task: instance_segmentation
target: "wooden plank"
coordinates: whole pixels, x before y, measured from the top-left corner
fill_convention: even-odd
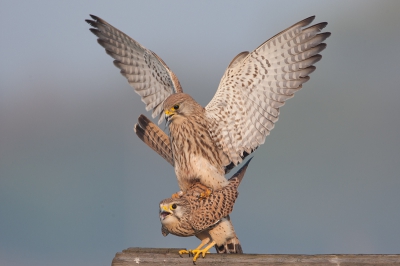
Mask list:
[[[281,266],[288,266],[323,265],[348,266],[371,265],[400,265],[400,254],[393,255],[387,254],[339,254],[307,255],[275,254],[220,254],[210,253],[204,258],[199,258],[195,265],[230,265],[234,266],[241,265],[249,265],[254,266],[258,265]],[[141,264],[148,265],[192,265],[192,258],[187,255],[180,257],[178,251],[184,249],[174,248],[129,248],[116,254],[112,262],[112,266],[136,266]]]

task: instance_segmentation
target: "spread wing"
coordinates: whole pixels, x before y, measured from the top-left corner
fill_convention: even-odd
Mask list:
[[[98,37],[98,43],[105,48],[107,54],[114,58],[114,65],[119,68],[122,75],[127,78],[128,82],[141,97],[142,101],[146,104],[146,111],[152,110],[152,116],[153,118],[162,113],[162,105],[165,99],[173,93],[182,92],[181,86],[176,76],[161,59],[153,52],[147,49],[131,38],[102,19],[94,15],[90,15],[93,20],[86,20],[93,28],[89,30]],[[161,116],[158,123],[160,124],[165,117]]]
[[[297,23],[276,35],[245,56],[241,56],[232,62],[222,78],[216,94],[205,108],[210,125],[209,132],[218,147],[223,149],[232,163],[236,165],[241,162],[244,157],[252,152],[265,141],[265,137],[270,133],[279,117],[279,108],[301,88],[303,83],[309,80],[309,74],[315,70],[314,64],[321,59],[320,52],[325,49],[326,45],[323,41],[330,36],[330,33],[319,33],[322,29],[326,27],[327,23],[320,23],[307,28],[303,28],[311,23],[315,17],[310,17]]]
[[[134,130],[137,136],[146,144],[161,156],[169,163],[174,166],[173,154],[171,149],[170,140],[167,134],[160,129],[157,125],[153,123],[144,115],[140,115],[138,119],[138,123],[135,125]]]

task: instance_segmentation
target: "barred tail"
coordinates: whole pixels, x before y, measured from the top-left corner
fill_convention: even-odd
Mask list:
[[[216,252],[219,253],[234,253],[243,254],[243,251],[239,240],[236,235],[235,237],[229,240],[223,245],[219,246],[215,245]]]
[[[243,254],[243,252],[242,247],[238,238],[235,232],[234,233],[235,235],[225,243],[223,245],[219,246],[215,245],[216,252],[220,254],[223,253],[232,253]],[[229,214],[226,218],[230,221],[233,231],[233,225],[230,219],[230,218]]]

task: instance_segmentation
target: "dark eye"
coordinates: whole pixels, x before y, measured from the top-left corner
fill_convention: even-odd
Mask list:
[[[175,205],[174,203],[171,207],[172,209],[176,209],[177,207],[176,203]]]
[[[175,105],[172,107],[176,110],[179,109],[179,105]]]

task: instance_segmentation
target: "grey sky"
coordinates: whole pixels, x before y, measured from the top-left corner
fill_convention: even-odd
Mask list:
[[[162,237],[158,215],[158,202],[179,189],[172,167],[137,139],[132,128],[138,116],[143,113],[149,116],[140,100],[89,31],[90,26],[83,21],[91,14],[98,15],[158,54],[178,76],[185,91],[205,106],[212,97],[226,66],[238,52],[255,49],[261,43],[292,24],[311,15],[316,15],[316,22],[327,21],[332,36],[326,41],[328,45],[309,82],[282,108],[279,121],[264,145],[257,150],[240,188],[240,194],[232,216],[233,223],[246,253],[400,253],[400,134],[400,88],[399,84],[400,2],[396,1],[194,1],[30,1],[5,1],[0,2],[0,26],[2,34],[0,48],[0,265],[109,265],[115,253],[127,247],[196,247],[199,241],[195,238]]]

